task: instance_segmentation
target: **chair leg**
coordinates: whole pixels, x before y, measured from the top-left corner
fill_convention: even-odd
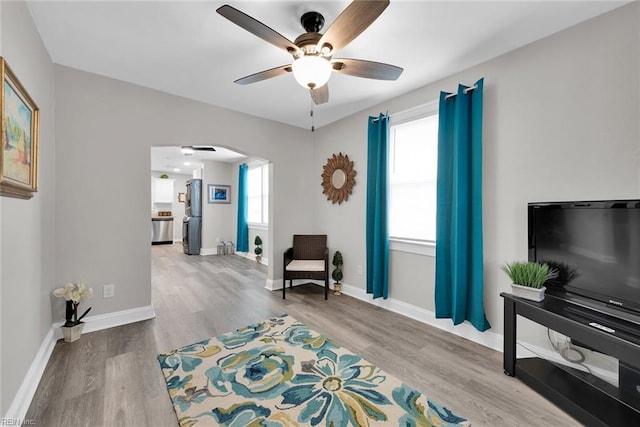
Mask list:
[[[286,285],[286,280],[287,279],[283,278],[283,287],[282,292],[283,290],[282,295],[283,299],[285,299]]]
[[[328,298],[328,288],[329,290],[328,280],[325,279],[325,298],[323,299],[327,300]]]

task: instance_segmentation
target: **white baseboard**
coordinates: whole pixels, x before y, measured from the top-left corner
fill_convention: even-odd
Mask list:
[[[217,255],[217,248],[201,248],[200,251],[200,255],[202,256],[213,255]]]
[[[59,328],[52,325],[40,346],[14,398],[12,403],[1,420],[24,420],[26,414],[30,405],[44,371],[58,339],[57,333],[61,333]]]
[[[214,248],[202,248],[200,251],[200,255],[203,256],[215,255],[219,255],[217,252],[217,248],[213,249]],[[244,252],[234,252],[234,256],[235,255],[251,260],[255,262],[255,254],[248,253]],[[267,259],[263,257],[260,263],[264,265],[268,266],[268,259]]]
[[[235,254],[242,257],[255,261],[255,254],[247,252],[236,252]],[[264,265],[269,265],[269,262],[267,258],[262,257],[261,261],[260,263]]]
[[[454,326],[451,319],[437,319],[432,311],[427,310],[392,298],[384,299],[375,299],[363,289],[343,283],[342,292],[344,294],[366,302],[424,323],[435,327],[501,352],[503,351],[503,335],[490,331],[480,332],[467,322]],[[282,289],[282,279],[267,279],[265,288],[272,291]],[[294,285],[304,283],[313,283],[320,286],[324,286],[324,282],[311,280],[294,280]],[[524,357],[529,354],[523,349],[518,349],[518,357]],[[330,283],[330,288],[333,289],[333,283]]]
[[[503,351],[503,335],[490,331],[480,332],[467,322],[454,326],[451,319],[437,319],[432,311],[425,309],[391,298],[385,300],[381,298],[375,299],[363,289],[343,283],[342,289],[342,293],[380,307],[397,313],[464,338],[501,352]]]
[[[83,333],[87,333],[124,325],[155,318],[155,313],[152,305],[105,314],[94,316],[88,316],[84,319],[86,324]],[[62,337],[61,332],[58,327],[61,339]],[[59,325],[57,326],[62,326],[62,321]]]
[[[266,278],[265,288],[268,290],[272,291],[277,290],[282,288],[282,281],[281,279],[277,280]]]
[[[39,348],[9,408],[2,419],[17,420],[24,420],[26,414],[31,403],[43,374],[57,341],[63,338],[61,328],[63,322],[56,322],[51,326]],[[101,315],[86,317],[83,333],[87,333],[154,318],[155,314],[152,306],[147,306]]]

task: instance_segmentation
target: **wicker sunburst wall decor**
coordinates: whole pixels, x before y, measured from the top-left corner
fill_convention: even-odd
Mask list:
[[[345,201],[347,201],[349,196],[352,192],[355,182],[356,171],[354,169],[354,162],[349,160],[348,155],[344,155],[340,152],[338,155],[334,154],[329,158],[323,168],[322,181],[323,192],[331,202],[340,204]]]

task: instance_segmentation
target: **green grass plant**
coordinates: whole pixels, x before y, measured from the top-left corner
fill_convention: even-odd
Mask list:
[[[500,267],[510,278],[514,284],[538,289],[542,287],[548,280],[556,278],[558,274],[557,270],[551,268],[546,264],[541,264],[534,262],[514,262],[512,263],[505,264]]]

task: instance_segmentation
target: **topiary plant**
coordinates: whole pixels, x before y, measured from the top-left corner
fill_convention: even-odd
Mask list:
[[[343,276],[342,268],[343,262],[343,260],[342,255],[340,251],[336,251],[333,257],[332,264],[336,267],[332,273],[332,278],[338,283],[342,280]]]
[[[332,264],[336,267],[332,273],[332,277],[335,281],[334,286],[334,295],[341,295],[341,289],[342,285],[340,282],[343,277],[342,267],[343,263],[343,259],[342,255],[340,251],[336,251],[333,257]]]
[[[256,260],[259,262],[261,258],[262,251],[261,244],[262,246],[262,241],[260,237],[261,236],[256,236],[254,240],[254,245],[255,243],[256,247],[254,250],[254,252],[256,256]]]

